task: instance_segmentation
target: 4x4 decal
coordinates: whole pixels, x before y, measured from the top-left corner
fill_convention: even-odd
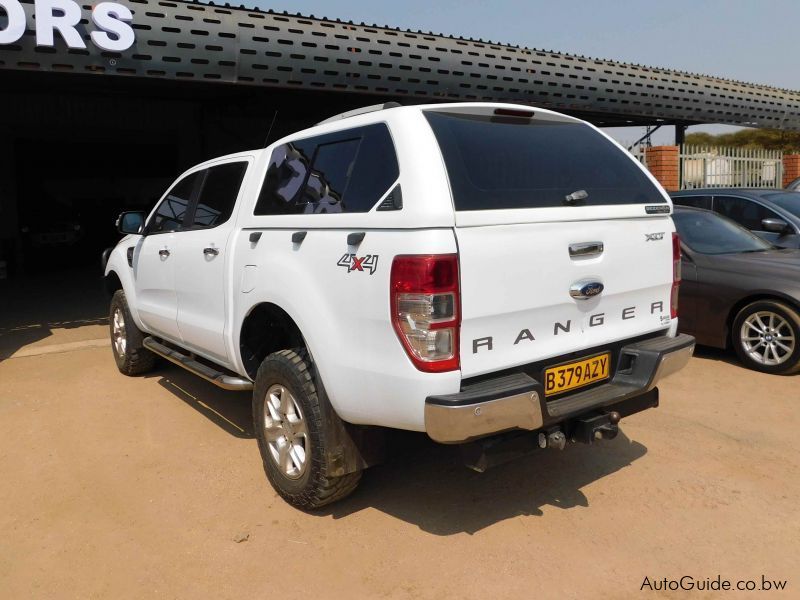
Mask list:
[[[355,271],[366,271],[373,275],[377,269],[379,255],[366,255],[362,257],[358,257],[354,254],[350,253],[346,253],[337,261],[337,266],[346,267],[348,273]]]

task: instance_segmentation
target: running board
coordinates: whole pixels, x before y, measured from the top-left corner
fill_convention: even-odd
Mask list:
[[[241,377],[224,373],[202,363],[157,341],[152,337],[146,337],[143,341],[143,345],[152,352],[182,367],[188,371],[202,378],[223,389],[230,390],[244,391],[253,389],[253,383]]]

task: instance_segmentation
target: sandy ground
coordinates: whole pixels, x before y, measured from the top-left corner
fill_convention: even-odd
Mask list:
[[[249,394],[224,392],[169,365],[146,377],[126,378],[116,371],[109,348],[91,346],[100,325],[94,321],[78,334],[50,327],[50,346],[84,340],[87,344],[2,360],[0,372],[0,598],[280,598],[609,598],[662,597],[662,593],[639,591],[645,577],[747,580],[788,579],[787,592],[722,593],[722,597],[800,597],[800,436],[800,378],[771,377],[743,370],[718,353],[705,352],[662,386],[661,407],[623,420],[624,435],[596,447],[572,446],[563,451],[543,451],[478,475],[465,469],[452,449],[435,445],[419,434],[394,435],[389,463],[368,471],[354,496],[316,515],[290,508],[276,496],[265,479],[249,419]],[[716,594],[694,592],[688,597],[707,598]],[[46,348],[40,335],[35,347]]]

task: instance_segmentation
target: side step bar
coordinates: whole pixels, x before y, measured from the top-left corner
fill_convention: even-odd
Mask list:
[[[143,341],[143,345],[152,352],[182,367],[188,371],[208,381],[222,389],[244,391],[253,389],[253,383],[241,377],[224,373],[202,363],[157,341],[152,337],[146,337]]]

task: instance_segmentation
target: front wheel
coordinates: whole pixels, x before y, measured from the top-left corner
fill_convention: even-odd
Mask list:
[[[735,318],[731,336],[735,350],[741,361],[749,368],[771,374],[790,374],[800,371],[800,315],[791,307],[779,301],[764,300],[754,302],[744,307]]]
[[[266,475],[276,492],[290,504],[305,510],[315,509],[343,498],[354,491],[361,477],[360,471],[338,476],[328,475],[328,456],[334,441],[329,439],[322,421],[324,412],[316,386],[307,352],[302,349],[279,351],[266,357],[260,366],[255,381],[253,396],[253,410],[254,428]]]
[[[146,373],[154,368],[156,361],[156,356],[143,346],[144,333],[136,326],[127,303],[126,297],[123,290],[117,290],[112,297],[110,308],[109,325],[112,349],[115,361],[120,372],[130,376]]]

